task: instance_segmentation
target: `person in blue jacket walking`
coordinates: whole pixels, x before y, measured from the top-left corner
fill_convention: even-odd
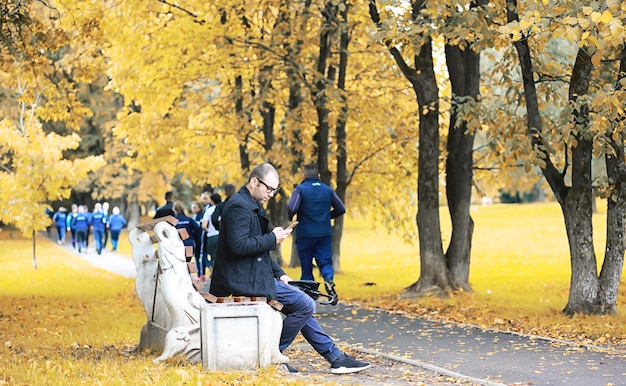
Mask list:
[[[314,257],[324,282],[327,293],[332,297],[330,304],[337,305],[338,297],[335,289],[334,272],[332,261],[332,232],[331,220],[344,214],[346,210],[344,204],[332,188],[320,181],[317,165],[309,164],[304,167],[303,174],[304,178],[303,182],[295,187],[287,205],[288,217],[290,221],[297,214],[298,225],[296,229],[296,242],[297,250],[301,264],[301,280],[314,280],[313,273],[313,259]]]
[[[73,224],[73,218],[77,215],[78,211],[78,205],[76,204],[72,204],[71,207],[71,212],[67,214],[66,219],[66,227],[67,231],[70,231],[72,248],[76,250],[76,230]]]
[[[104,234],[106,228],[107,218],[104,212],[103,212],[101,203],[96,203],[94,206],[94,210],[91,216],[91,223],[93,230],[96,251],[98,255],[102,255],[101,254],[103,247]]]
[[[57,230],[57,241],[60,246],[65,243],[66,230],[67,210],[65,207],[60,207],[58,211],[54,214],[53,219],[55,223]]]
[[[86,212],[86,208],[84,205],[78,206],[78,212],[73,216],[72,221],[72,226],[76,232],[77,245],[79,253],[87,253],[87,232],[91,225],[91,219],[89,215],[90,214]]]
[[[117,206],[112,209],[112,214],[108,221],[107,226],[110,232],[112,249],[113,252],[116,252],[118,245],[119,237],[122,229],[126,227],[127,223],[126,219],[120,214],[120,210]]]

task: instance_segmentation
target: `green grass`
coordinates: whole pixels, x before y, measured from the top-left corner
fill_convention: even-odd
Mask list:
[[[626,347],[626,289],[622,280],[618,304],[619,315],[569,318],[560,314],[567,302],[570,272],[568,247],[561,213],[557,204],[533,204],[529,205],[498,205],[472,208],[475,227],[470,278],[473,293],[457,293],[445,299],[433,297],[417,300],[402,300],[398,296],[419,277],[418,247],[405,244],[401,239],[380,229],[373,229],[369,221],[347,218],[342,247],[341,271],[335,276],[341,299],[368,305],[405,311],[426,316],[559,338],[572,339],[585,343]],[[38,270],[32,267],[32,241],[5,237],[9,232],[0,232],[0,384],[64,385],[69,384],[305,384],[304,381],[286,379],[269,368],[257,374],[233,373],[208,373],[199,366],[192,366],[174,361],[156,365],[151,361],[155,354],[131,355],[127,352],[138,343],[139,333],[146,317],[134,289],[134,280],[121,277],[94,267],[44,237],[37,239]],[[594,217],[597,251],[602,256],[605,215],[602,210]],[[119,253],[130,255],[131,249],[125,233],[120,240]],[[445,209],[441,211],[446,246],[450,228]],[[299,278],[299,269],[286,269],[292,278]],[[283,254],[289,256],[290,243],[285,243]]]

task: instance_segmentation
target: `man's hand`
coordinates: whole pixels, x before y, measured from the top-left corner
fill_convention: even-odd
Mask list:
[[[275,235],[277,244],[281,244],[292,232],[292,229],[290,229],[286,230],[281,227],[277,227],[272,230],[272,231]]]
[[[279,279],[280,281],[285,283],[287,284],[291,281],[293,281],[293,279],[289,277],[289,276],[285,274],[286,275],[282,275]]]

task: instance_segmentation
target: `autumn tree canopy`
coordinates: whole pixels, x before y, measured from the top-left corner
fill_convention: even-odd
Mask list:
[[[566,313],[612,313],[623,264],[623,210],[624,26],[626,6],[617,0],[599,2],[529,1],[418,1],[332,0],[321,2],[276,0],[211,2],[192,0],[183,4],[167,1],[73,0],[61,2],[3,2],[11,12],[2,15],[2,69],[3,85],[4,116],[16,122],[24,105],[38,121],[62,123],[64,134],[89,126],[107,141],[102,151],[108,166],[90,175],[93,195],[137,201],[181,178],[193,185],[243,183],[253,165],[271,161],[280,172],[282,189],[268,209],[275,223],[284,221],[283,205],[304,164],[317,161],[323,180],[338,190],[351,212],[362,214],[420,244],[420,276],[413,288],[470,289],[469,277],[473,223],[469,211],[477,187],[512,185],[511,181],[526,181],[537,186],[544,181],[563,209],[572,260],[572,285]],[[596,272],[596,257],[591,244],[591,207],[594,193],[609,199],[609,224],[603,270]],[[439,221],[440,204],[447,203],[454,230],[448,248],[444,248]],[[16,161],[17,153],[4,149],[3,164]],[[340,242],[342,222],[337,222],[335,237]],[[26,128],[18,123],[2,127]]]

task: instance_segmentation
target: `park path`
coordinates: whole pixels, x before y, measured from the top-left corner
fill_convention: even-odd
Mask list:
[[[132,258],[123,256],[105,249],[102,250],[102,254],[98,255],[95,251],[93,246],[91,246],[87,249],[87,253],[79,253],[77,250],[73,249],[70,243],[65,243],[62,247],[90,263],[95,266],[122,276],[130,278],[134,278],[136,275],[136,270],[134,262]]]
[[[455,323],[442,323],[407,314],[367,308],[341,302],[336,306],[318,305],[317,315],[321,324],[337,342],[362,352],[380,355],[393,360],[416,366],[451,377],[463,379],[475,384],[492,385],[567,385],[575,386],[626,385],[626,353],[595,347],[582,347],[570,342],[552,340],[538,337],[484,329],[474,326]],[[66,249],[95,266],[126,277],[135,277],[136,270],[132,259],[106,250],[99,256],[91,248],[87,254],[80,254],[65,244]]]
[[[534,385],[571,385],[575,386],[626,385],[626,353],[594,347],[582,347],[571,342],[559,341],[538,337],[484,329],[474,326],[455,323],[443,323],[405,314],[365,308],[340,302],[337,307],[318,306],[318,318],[327,331],[333,331],[333,336],[338,340],[366,352],[378,352],[387,357],[413,364],[453,377],[467,378],[478,384]]]

